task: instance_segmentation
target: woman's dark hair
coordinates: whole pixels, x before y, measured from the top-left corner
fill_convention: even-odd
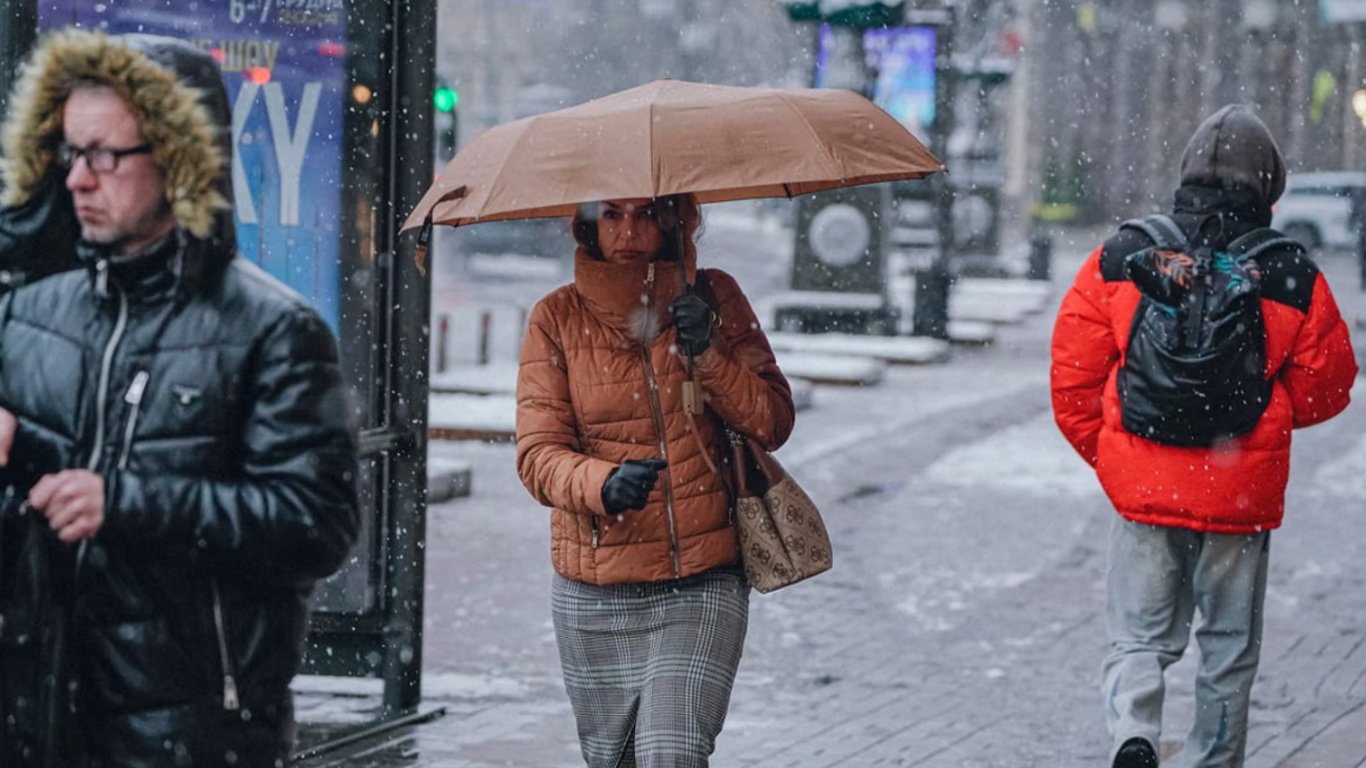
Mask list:
[[[656,198],[653,202],[654,215],[661,231],[662,239],[658,261],[677,261],[680,257],[677,232],[680,225],[689,242],[693,242],[701,225],[701,209],[694,196],[689,193]],[[597,228],[597,219],[602,207],[602,201],[581,204],[571,222],[571,231],[576,242],[583,247],[590,257],[600,261],[604,258],[598,241]]]

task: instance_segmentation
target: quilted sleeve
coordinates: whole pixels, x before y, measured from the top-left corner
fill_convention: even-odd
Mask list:
[[[795,409],[789,383],[779,368],[770,345],[749,302],[733,278],[720,270],[708,269],[707,273],[720,320],[719,335],[723,342],[714,344],[694,361],[697,379],[707,396],[709,405],[728,424],[756,440],[767,450],[775,450],[789,438],[795,422]]]
[[[1358,370],[1347,326],[1341,316],[1331,291],[1323,275],[1319,274],[1316,278],[1311,304],[1297,335],[1292,353],[1280,375],[1292,401],[1294,425],[1297,429],[1325,421],[1345,409],[1350,399],[1350,391]]]
[[[601,488],[616,464],[588,456],[581,452],[575,413],[570,397],[567,368],[554,313],[546,299],[532,310],[522,344],[516,395],[517,472],[526,488],[541,504],[580,514],[606,515],[601,498]]]

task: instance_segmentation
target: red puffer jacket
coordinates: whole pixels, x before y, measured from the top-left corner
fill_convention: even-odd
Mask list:
[[[1283,516],[1292,430],[1321,422],[1344,410],[1358,369],[1349,336],[1328,284],[1312,260],[1289,249],[1258,258],[1263,274],[1261,302],[1266,334],[1266,379],[1274,383],[1270,403],[1253,431],[1213,447],[1186,448],[1162,444],[1130,434],[1123,426],[1116,383],[1141,293],[1123,274],[1123,257],[1146,245],[1125,232],[1088,257],[1062,304],[1052,340],[1051,390],[1056,421],[1071,445],[1094,466],[1103,487],[1120,514],[1135,522],[1222,533],[1249,533],[1279,527]]]

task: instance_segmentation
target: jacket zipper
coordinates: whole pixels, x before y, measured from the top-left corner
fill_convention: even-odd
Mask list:
[[[128,308],[126,295],[117,288],[118,306],[115,323],[102,355],[96,395],[96,423],[94,443],[87,465],[88,471],[97,472],[104,455],[105,423],[107,416],[107,400],[114,354],[125,333],[128,319]],[[91,539],[83,539],[78,546],[72,571],[74,584],[79,584]],[[100,297],[109,296],[108,262],[103,259],[96,264],[96,292]]]
[[[669,458],[668,454],[665,424],[658,389],[658,385],[651,359],[648,343],[645,339],[640,339],[640,350],[647,381],[650,404],[659,442],[660,456],[667,462]],[[675,577],[681,577],[676,526],[671,480],[668,470],[660,473],[669,530],[669,550]],[[654,300],[653,294],[655,265],[652,261],[648,266],[646,282],[646,306],[647,312],[652,308]]]
[[[223,709],[236,712],[240,706],[237,687],[229,653],[223,608],[217,579],[210,579],[213,602],[213,615],[220,654],[223,674]]]
[[[135,376],[124,398],[125,403],[131,406],[131,410],[125,430],[123,445],[119,463],[119,469],[126,469],[130,458],[133,439],[136,426],[140,412],[140,405],[144,396],[149,377],[148,371],[140,369]]]
[[[722,428],[722,439],[733,449],[729,451],[729,459],[732,464],[740,460],[739,456],[741,452],[734,449],[744,444],[744,435],[725,424]],[[739,497],[738,498],[738,485],[729,492],[730,497],[727,503],[727,510],[729,525],[736,526],[736,514]],[[746,468],[742,462],[740,465],[732,467],[732,481],[738,484],[740,473],[746,472]]]
[[[98,471],[100,462],[103,458],[105,433],[105,420],[107,416],[107,399],[114,353],[126,330],[128,311],[126,295],[118,289],[118,312],[114,328],[104,350],[101,364],[96,395],[96,427],[94,445],[87,467],[91,471]],[[107,283],[107,266],[99,270],[98,282]]]

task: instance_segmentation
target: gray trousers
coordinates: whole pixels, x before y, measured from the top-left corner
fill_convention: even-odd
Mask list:
[[[1110,647],[1103,666],[1107,724],[1112,738],[1111,760],[1124,741],[1137,736],[1159,745],[1165,669],[1180,658],[1187,647],[1196,610],[1200,618],[1193,630],[1201,653],[1196,682],[1196,716],[1183,751],[1190,768],[1235,768],[1243,765],[1251,689],[1259,661],[1270,532],[1249,535],[1200,533],[1183,529],[1137,524],[1118,517],[1111,530],[1107,579],[1107,625]]]
[[[581,748],[588,768],[705,768],[722,729],[747,629],[750,585],[738,567],[715,569],[690,578],[656,583],[600,586],[553,577],[552,614],[567,692],[576,718]]]

